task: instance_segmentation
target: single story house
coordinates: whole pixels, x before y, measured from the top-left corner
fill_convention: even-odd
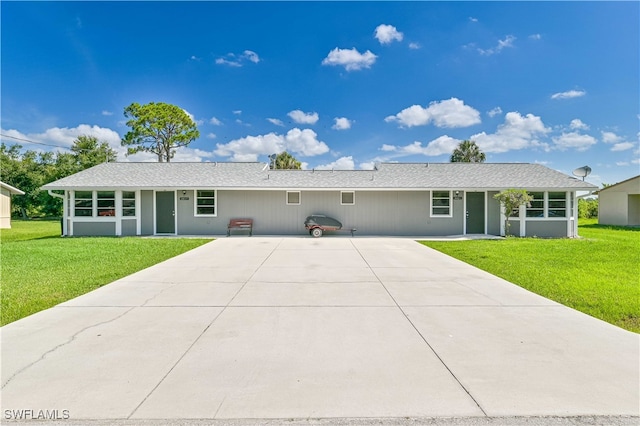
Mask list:
[[[6,229],[11,228],[11,195],[24,195],[24,192],[10,185],[0,181],[0,229]]]
[[[640,226],[640,175],[600,190],[598,194],[599,201],[598,204],[599,209],[598,218],[598,223],[605,225],[636,226]]]
[[[372,170],[271,170],[263,163],[214,162],[206,163],[116,163],[102,164],[43,186],[49,193],[64,199],[63,235],[74,236],[101,235],[225,235],[230,220],[236,218],[252,218],[254,235],[305,235],[304,220],[310,214],[324,214],[340,220],[346,229],[357,228],[357,235],[434,236],[469,234],[504,235],[504,217],[500,204],[493,198],[499,191],[510,188],[527,189],[535,197],[530,207],[521,208],[512,219],[511,233],[518,236],[577,237],[577,191],[596,191],[596,186],[538,164],[444,163],[382,163]],[[63,195],[51,191],[64,191]]]

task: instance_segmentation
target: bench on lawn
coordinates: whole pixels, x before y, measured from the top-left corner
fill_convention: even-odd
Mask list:
[[[234,229],[249,230],[249,236],[252,236],[253,219],[248,219],[231,219],[228,225],[227,236],[230,236],[231,230]]]

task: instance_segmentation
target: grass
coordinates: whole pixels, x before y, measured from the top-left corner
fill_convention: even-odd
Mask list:
[[[212,239],[154,239],[135,237],[102,237],[60,238],[60,221],[14,221],[11,229],[1,231],[0,236],[0,277],[2,283],[0,297],[0,325],[4,325],[88,292],[120,278],[202,245]]]
[[[640,333],[640,228],[628,228],[597,225],[597,219],[580,220],[579,233],[581,239],[508,238],[503,240],[483,240],[448,242],[424,241],[423,244],[471,264],[538,294],[585,313],[636,333]]]

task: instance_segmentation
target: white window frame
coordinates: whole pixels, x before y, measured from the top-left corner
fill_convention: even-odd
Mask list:
[[[114,217],[118,214],[117,211],[117,191],[113,190],[95,190],[94,193],[94,201],[95,199],[94,208],[94,217]],[[101,207],[98,205],[100,200],[113,200],[113,205],[109,207]],[[113,198],[99,198],[97,194],[101,192],[113,192]],[[114,213],[110,215],[100,215],[100,211],[107,211],[110,210]]]
[[[216,189],[195,189],[194,192],[194,204],[193,202],[194,210],[194,217],[217,217],[217,210],[218,198]],[[213,206],[214,212],[213,214],[202,214],[198,213],[198,198],[209,199],[213,198],[214,202]],[[213,191],[214,194],[213,197],[198,197],[198,191]],[[204,205],[201,207],[212,207],[209,205]]]
[[[528,216],[526,212],[532,211],[532,207],[524,206],[525,213],[524,218],[526,221],[532,220],[557,220],[562,221],[571,219],[572,213],[569,207],[571,202],[566,200],[568,191],[556,190],[558,191],[527,191],[530,196],[533,193],[542,193],[543,195],[542,202],[543,200],[542,216]],[[551,208],[550,205],[549,193],[552,192],[565,194],[563,201],[565,202],[565,208]],[[563,217],[549,216],[549,210],[565,210],[565,216]],[[553,199],[553,201],[561,201],[561,199]],[[540,211],[540,209],[536,207],[535,211]]]
[[[301,205],[301,191],[286,191],[285,202],[286,200],[286,205]],[[291,193],[297,193],[298,195],[298,202],[296,203],[291,203],[289,200],[289,194]]]
[[[453,199],[451,190],[430,190],[430,201],[429,212],[431,218],[449,218],[453,217]],[[450,195],[448,196],[449,204],[449,214],[434,214],[434,208],[442,208],[445,206],[434,206],[434,194],[437,192],[446,192]],[[444,199],[439,197],[436,199]]]
[[[340,194],[340,204],[349,206],[351,205],[355,205],[356,202],[355,191],[341,191]],[[348,194],[346,193],[352,194],[352,202],[350,203],[345,203],[343,197],[344,194]]]
[[[139,207],[138,195],[138,191],[134,190],[121,190],[120,193],[120,204],[119,209],[122,219],[134,219],[138,217]],[[124,204],[125,200],[134,200],[134,207],[125,207]],[[134,209],[134,216],[128,216],[124,214],[125,209]],[[124,196],[125,192],[129,192],[133,193],[133,198],[125,198]]]
[[[72,208],[74,218],[91,218],[95,217],[96,199],[95,201],[96,196],[95,191],[89,190],[75,190],[72,197],[70,201]],[[90,210],[92,214],[88,215],[76,215],[76,208],[77,210],[76,202],[78,201],[77,194],[79,192],[87,192],[91,193],[91,208],[84,207],[80,207],[80,210]],[[88,200],[88,198],[81,198],[81,200]]]

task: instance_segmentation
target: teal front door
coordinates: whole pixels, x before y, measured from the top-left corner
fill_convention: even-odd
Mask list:
[[[156,194],[156,201],[155,205],[156,209],[156,233],[161,234],[175,234],[175,192],[171,191],[158,191]]]
[[[485,234],[485,193],[481,192],[466,192],[466,234]]]

